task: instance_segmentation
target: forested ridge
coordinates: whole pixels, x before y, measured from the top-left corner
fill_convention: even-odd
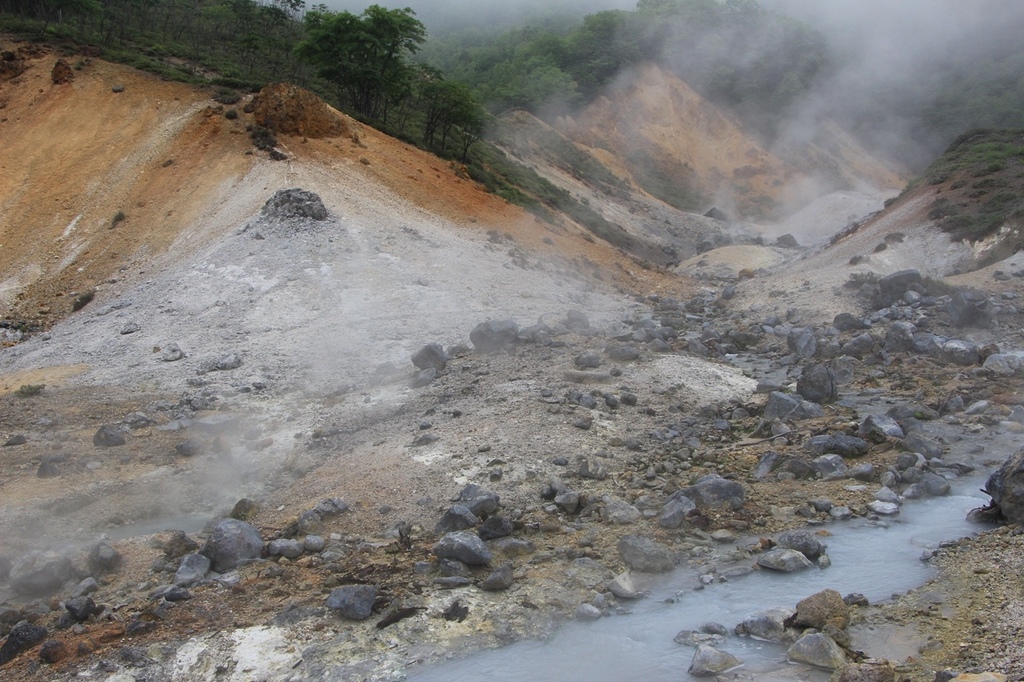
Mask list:
[[[639,0],[634,11],[609,10],[509,29],[475,27],[431,36],[411,9],[387,9],[374,4],[358,14],[292,0],[0,0],[0,30],[23,38],[92,49],[95,54],[179,80],[252,91],[271,81],[290,81],[314,91],[339,108],[389,134],[466,164],[472,176],[509,199],[537,209],[572,206],[578,218],[596,224],[600,218],[528,169],[521,168],[485,142],[491,116],[521,107],[544,119],[577,111],[601,95],[606,85],[629,74],[632,67],[653,61],[744,122],[769,145],[843,65],[825,35],[799,22],[763,8],[754,0]],[[895,121],[933,146],[944,144],[967,128],[979,126],[1024,126],[1024,80],[1019,77],[1024,51],[1020,44],[976,51],[968,58],[937,61],[920,74],[915,88],[875,88],[855,106],[839,97],[835,103],[816,101],[816,116],[832,116],[873,144],[880,154],[897,154],[902,161],[920,162],[909,144],[894,144],[887,132]]]

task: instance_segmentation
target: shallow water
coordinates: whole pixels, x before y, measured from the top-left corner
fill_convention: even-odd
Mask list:
[[[776,607],[793,608],[799,600],[828,587],[843,593],[862,592],[873,604],[923,584],[935,574],[930,564],[921,560],[922,553],[943,541],[978,533],[983,527],[965,521],[966,513],[988,501],[976,492],[984,478],[973,475],[956,482],[955,495],[909,503],[883,527],[860,518],[826,525],[833,536],[826,538],[832,565],[829,569],[812,568],[789,575],[764,570],[695,591],[698,580],[694,570],[679,569],[658,583],[644,599],[627,604],[632,613],[602,618],[594,622],[569,622],[546,641],[527,640],[506,647],[474,653],[467,657],[410,671],[408,680],[418,682],[493,679],[510,682],[552,679],[618,681],[642,679],[649,682],[690,679],[686,672],[695,649],[675,643],[672,638],[682,629],[695,629],[712,620],[731,629],[749,613]],[[786,647],[731,635],[722,647],[745,663],[744,671],[760,680],[828,680],[828,674],[785,663]]]

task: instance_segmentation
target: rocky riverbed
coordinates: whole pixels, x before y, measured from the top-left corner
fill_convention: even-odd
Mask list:
[[[403,361],[369,365],[349,358],[316,381],[304,381],[302,356],[259,345],[259,330],[193,355],[203,338],[179,306],[122,296],[6,351],[0,413],[4,439],[0,626],[7,639],[0,653],[5,679],[213,680],[400,679],[433,660],[549,634],[563,620],[613,618],[643,596],[654,577],[679,568],[697,569],[702,584],[727,582],[753,571],[828,572],[830,530],[853,519],[893,524],[909,500],[945,496],[960,477],[996,469],[1020,447],[1024,425],[1019,354],[1024,270],[982,271],[969,288],[902,271],[883,277],[859,277],[833,293],[846,312],[817,320],[798,306],[776,311],[763,280],[709,280],[690,298],[640,294],[618,299],[548,265],[527,263],[499,235],[489,242],[529,277],[562,282],[542,317],[508,317],[464,325],[456,342],[405,326],[389,349],[417,340]],[[929,550],[938,579],[878,607],[836,588],[753,623],[720,623],[681,641],[694,675],[752,678],[728,652],[731,638],[753,636],[785,642],[801,676],[836,668],[837,679],[952,679],[956,674],[992,671],[1021,680],[1019,567],[1023,541],[1013,525]],[[310,255],[333,249],[354,278],[373,278],[363,264],[371,236],[304,229],[314,215],[277,215],[249,224],[228,253],[208,252],[189,277],[210,296],[204,329],[237,329],[246,313],[232,297],[237,291],[254,310],[281,293],[251,265],[228,267],[239,249],[272,260],[280,239],[299,234]],[[153,346],[146,361],[97,363],[132,378],[116,389],[95,381],[75,362],[40,364],[63,336],[110,328],[126,339],[162,318],[188,343]],[[890,634],[875,650],[855,650],[849,637],[858,626]],[[90,360],[134,351],[94,335]],[[176,283],[156,279],[142,290],[172,292]],[[313,260],[291,282],[317,278]],[[760,302],[750,303],[754,287],[765,289]],[[455,305],[440,313],[462,321]]]

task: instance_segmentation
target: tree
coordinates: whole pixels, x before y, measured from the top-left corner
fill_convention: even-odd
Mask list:
[[[314,10],[305,15],[307,37],[298,44],[295,51],[298,57],[317,69],[319,75],[336,86],[339,98],[368,120],[386,121],[388,108],[398,94],[407,92],[414,75],[407,58],[416,52],[426,37],[426,30],[410,8],[389,10],[374,4],[358,16],[346,11],[337,13]]]

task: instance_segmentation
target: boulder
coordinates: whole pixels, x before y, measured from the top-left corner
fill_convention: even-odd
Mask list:
[[[740,661],[733,655],[719,650],[709,645],[699,645],[688,669],[689,674],[695,676],[710,676],[717,675],[740,665]]]
[[[803,400],[798,397],[777,391],[771,391],[763,415],[766,420],[771,421],[778,419],[804,419],[821,417],[824,413],[820,405],[807,400]]]
[[[877,283],[881,296],[880,307],[888,306],[902,298],[906,292],[912,288],[923,288],[923,279],[921,273],[914,269],[906,269],[890,274],[879,279]]]
[[[658,573],[671,571],[675,565],[675,559],[670,548],[649,538],[636,535],[625,535],[618,543],[617,548],[624,562],[632,569],[639,572]]]
[[[1024,448],[1021,448],[1004,462],[988,479],[983,490],[992,497],[991,505],[995,508],[1011,523],[1024,524]]]
[[[849,661],[845,652],[831,637],[819,632],[815,632],[803,636],[792,645],[787,652],[787,658],[791,661],[829,670],[835,670],[846,665]]]
[[[32,624],[27,621],[21,621],[12,628],[0,650],[0,666],[4,665],[25,651],[44,641],[48,634],[47,628]]]
[[[917,330],[913,324],[907,321],[900,320],[890,324],[886,331],[885,340],[885,350],[889,352],[906,352],[915,350],[914,334]]]
[[[839,397],[834,372],[825,364],[810,364],[805,367],[800,378],[797,383],[797,393],[806,400],[820,404],[825,404],[833,402]]]
[[[782,572],[791,572],[811,567],[813,564],[807,557],[797,550],[785,548],[777,548],[766,552],[759,556],[756,562],[759,567]]]
[[[901,427],[892,417],[870,415],[858,426],[858,437],[874,443],[881,443],[886,442],[890,439],[902,439],[905,435]]]
[[[181,560],[179,566],[174,575],[174,585],[181,587],[190,587],[202,581],[209,572],[211,565],[209,558],[201,554],[194,553],[185,555]]]
[[[796,605],[796,612],[788,624],[802,626],[822,630],[829,625],[843,631],[850,623],[850,609],[839,592],[831,589],[825,589],[802,600]]]
[[[514,525],[511,519],[503,516],[491,516],[482,523],[477,531],[482,540],[487,541],[512,535],[514,529]]]
[[[797,550],[810,560],[813,561],[825,552],[826,546],[810,531],[802,529],[786,531],[777,536],[776,543],[777,547]]]
[[[499,495],[493,491],[487,490],[475,484],[467,484],[460,492],[458,500],[459,504],[467,508],[471,512],[478,517],[493,514],[497,512],[499,508],[500,500]]]
[[[870,450],[870,444],[861,438],[842,434],[827,434],[812,437],[805,442],[805,449],[814,454],[837,454],[845,458],[856,458],[864,455]]]
[[[270,556],[280,556],[289,559],[295,559],[302,555],[304,547],[302,542],[292,539],[275,539],[268,544],[267,551]]]
[[[217,522],[200,553],[210,559],[212,570],[222,574],[260,557],[263,552],[263,541],[257,529],[251,523],[229,518]]]
[[[488,321],[477,325],[470,334],[470,339],[476,349],[482,353],[489,353],[498,351],[514,345],[519,331],[519,325],[510,319],[500,321]]]
[[[875,348],[875,341],[873,336],[868,331],[853,337],[842,346],[842,352],[847,355],[857,358],[861,358],[873,352]]]
[[[850,313],[839,313],[834,318],[832,325],[840,332],[853,331],[863,329],[867,326],[862,319]]]
[[[114,572],[120,569],[122,562],[122,557],[120,553],[105,541],[100,541],[90,549],[88,560],[90,568],[95,574],[109,573]]]
[[[792,610],[780,608],[774,608],[753,613],[746,615],[743,621],[736,628],[737,634],[745,634],[762,641],[776,642],[793,641],[789,636],[785,623],[794,614]]]
[[[464,505],[458,504],[448,509],[435,525],[434,532],[439,535],[457,531],[465,530],[479,525],[480,519],[475,515]]]
[[[432,368],[438,372],[444,371],[447,361],[447,356],[441,345],[437,343],[430,343],[422,348],[413,355],[411,359],[414,365],[421,370]]]
[[[679,494],[692,500],[698,508],[706,509],[727,508],[737,510],[743,507],[745,492],[743,486],[737,481],[725,479],[717,474],[709,474],[697,480],[694,485],[680,489]]]
[[[501,591],[510,588],[513,583],[513,569],[511,563],[505,563],[493,570],[492,573],[480,582],[479,587],[486,591]]]
[[[681,491],[676,491],[668,498],[661,511],[658,523],[662,528],[673,529],[677,528],[681,526],[687,515],[698,507],[693,500],[681,493]]]
[[[350,585],[333,589],[326,602],[326,608],[338,611],[342,617],[352,620],[365,620],[371,616],[373,607],[377,597],[378,591],[376,587],[369,585]]]
[[[835,480],[847,477],[848,468],[846,462],[840,455],[834,454],[826,454],[813,459],[810,463],[811,467],[817,475],[826,480]]]
[[[110,425],[102,425],[96,432],[93,437],[93,444],[97,447],[114,447],[127,444],[124,434],[115,427]]]
[[[432,547],[432,553],[439,558],[458,560],[470,566],[488,565],[492,558],[491,552],[476,533],[466,530],[447,533]]]
[[[991,325],[993,316],[989,296],[983,292],[972,290],[958,290],[951,296],[946,308],[953,325],[959,327],[987,327]]]
[[[11,587],[16,593],[26,596],[44,596],[54,594],[73,576],[72,563],[68,557],[53,552],[41,551],[33,551],[14,561],[8,577]]]
[[[635,585],[629,572],[627,571],[618,575],[607,584],[607,589],[616,597],[622,599],[638,599],[641,595]]]

